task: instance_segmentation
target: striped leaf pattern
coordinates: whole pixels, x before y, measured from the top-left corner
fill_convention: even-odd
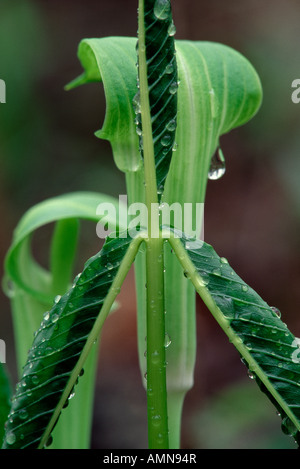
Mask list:
[[[119,292],[120,287],[135,257],[141,239],[121,238],[108,238],[102,250],[87,262],[82,273],[77,276],[71,289],[61,297],[57,297],[51,310],[45,313],[43,321],[36,335],[23,370],[23,375],[17,386],[13,397],[11,410],[6,425],[3,449],[31,449],[42,448],[51,441],[51,432],[63,408],[74,393],[74,387],[78,378],[81,374],[84,361],[100,332],[102,325],[110,310],[114,300]]]
[[[175,141],[175,134],[177,122],[177,98],[178,84],[174,37],[176,30],[172,18],[172,14],[170,0],[144,0],[145,15],[144,13],[146,58],[149,99],[154,147],[155,161],[157,184],[159,195],[163,190],[164,184],[169,168]],[[140,148],[143,155],[143,144],[142,139],[141,116],[137,107],[136,119],[137,127],[137,131],[140,136]]]

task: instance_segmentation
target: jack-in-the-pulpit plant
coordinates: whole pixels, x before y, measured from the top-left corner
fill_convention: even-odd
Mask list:
[[[138,7],[138,38],[118,37],[81,40],[78,53],[84,73],[68,85],[68,89],[93,81],[103,82],[106,99],[106,114],[103,128],[96,135],[111,142],[115,164],[126,176],[128,205],[103,194],[77,192],[45,201],[27,211],[17,227],[5,263],[5,288],[11,299],[20,377],[3,422],[3,449],[74,448],[89,448],[94,382],[101,329],[114,304],[126,275],[134,262],[137,297],[138,347],[141,375],[147,394],[148,440],[150,449],[179,448],[182,408],[186,392],[192,388],[196,353],[195,292],[199,295],[240,355],[248,370],[282,416],[282,430],[300,443],[300,342],[282,321],[278,310],[270,306],[234,272],[227,259],[218,255],[202,238],[203,207],[208,178],[217,179],[225,172],[225,163],[219,143],[220,136],[250,120],[258,111],[262,97],[260,81],[254,69],[241,54],[222,44],[176,40],[170,0],[140,0]],[[99,232],[110,231],[100,252],[86,262],[82,271],[72,280],[80,219],[89,219],[99,224]],[[46,224],[54,222],[55,227],[50,248],[49,270],[44,270],[31,255],[31,238],[34,231]],[[137,206],[145,208],[138,214],[132,209]],[[7,404],[7,390],[1,400]],[[66,406],[75,393],[71,407]]]

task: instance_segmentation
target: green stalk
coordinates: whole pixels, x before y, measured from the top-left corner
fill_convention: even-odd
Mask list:
[[[139,76],[142,131],[145,177],[145,194],[148,213],[148,239],[146,245],[147,313],[147,403],[148,425],[148,439],[149,449],[168,449],[168,423],[167,400],[166,371],[165,350],[164,287],[163,241],[159,228],[159,211],[152,130],[148,88],[145,37],[144,14],[144,1],[139,0]]]

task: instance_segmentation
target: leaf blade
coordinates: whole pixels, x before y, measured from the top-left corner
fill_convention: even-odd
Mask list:
[[[211,246],[199,241],[192,240],[183,236],[180,240],[171,236],[170,242],[174,249],[195,288],[217,321],[245,361],[248,368],[257,382],[260,388],[269,398],[280,413],[283,419],[282,426],[283,431],[292,435],[300,445],[300,390],[299,383],[300,371],[299,346],[300,340],[293,335],[271,307],[235,273],[226,260],[218,256]]]

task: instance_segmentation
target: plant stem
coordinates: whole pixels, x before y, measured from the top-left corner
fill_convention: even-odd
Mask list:
[[[162,255],[163,241],[161,238],[156,239],[152,238],[147,241],[146,262],[147,288],[147,398],[148,420],[148,440],[150,449],[168,449],[168,423],[167,400],[166,377],[165,346],[164,290],[163,253]]]
[[[167,399],[165,348],[164,286],[163,240],[159,228],[159,212],[154,150],[148,87],[144,16],[144,0],[139,0],[139,75],[143,149],[145,180],[145,194],[148,213],[148,239],[146,243],[147,316],[147,402],[148,424],[148,439],[149,449],[168,449],[168,422]]]

